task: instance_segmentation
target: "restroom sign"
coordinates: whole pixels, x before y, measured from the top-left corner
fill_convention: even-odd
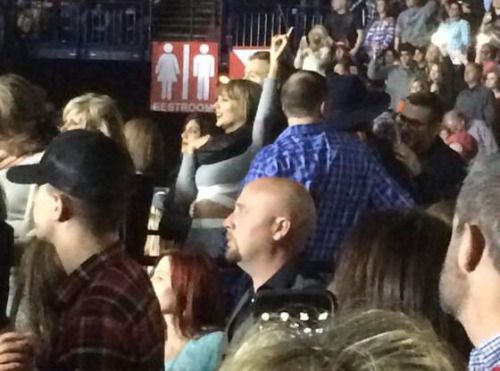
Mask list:
[[[211,112],[216,98],[216,93],[218,70],[218,44],[213,42],[153,42],[152,47],[151,85],[150,106],[152,111],[179,112]]]

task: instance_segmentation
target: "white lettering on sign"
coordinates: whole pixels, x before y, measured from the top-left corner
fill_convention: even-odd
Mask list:
[[[151,106],[154,111],[175,112],[212,112],[213,108],[211,104],[201,103],[184,103],[164,102],[160,103],[156,102]]]

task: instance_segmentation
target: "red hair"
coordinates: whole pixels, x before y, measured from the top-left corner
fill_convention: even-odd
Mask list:
[[[168,257],[170,262],[172,287],[176,298],[176,307],[173,315],[178,319],[179,327],[183,336],[190,338],[196,337],[206,331],[222,328],[222,319],[220,307],[220,299],[223,293],[219,290],[217,270],[215,265],[208,256],[201,253],[190,250],[178,250],[174,249],[167,252],[164,256]]]

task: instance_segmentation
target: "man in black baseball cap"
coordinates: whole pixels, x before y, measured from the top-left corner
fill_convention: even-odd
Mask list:
[[[15,167],[8,171],[7,176],[10,181],[20,183],[34,183],[40,185],[34,200],[34,223],[37,237],[53,244],[68,277],[57,292],[58,321],[50,355],[38,366],[43,370],[162,370],[164,339],[163,320],[159,305],[149,280],[143,269],[124,253],[119,232],[127,207],[127,201],[131,193],[134,168],[127,150],[101,133],[81,130],[74,130],[59,135],[48,147],[39,164]]]

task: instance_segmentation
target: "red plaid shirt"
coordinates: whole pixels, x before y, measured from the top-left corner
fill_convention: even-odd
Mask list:
[[[114,246],[101,253],[93,256],[70,275],[58,294],[59,322],[48,364],[41,368],[45,370],[77,370],[81,371],[116,370],[129,370],[154,371],[163,370],[164,360],[164,322],[158,302],[148,277],[141,267],[125,254],[119,246]]]

